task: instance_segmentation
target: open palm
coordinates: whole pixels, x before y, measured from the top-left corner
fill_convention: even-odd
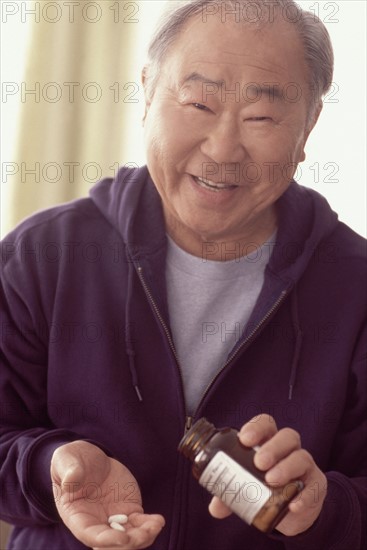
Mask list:
[[[109,457],[99,448],[85,441],[77,441],[60,446],[54,453],[51,464],[51,472],[55,501],[60,517],[77,539],[87,546],[93,548],[113,548],[122,550],[146,548],[152,544],[164,525],[164,518],[157,514],[144,514],[140,491],[136,480],[129,470],[121,463]],[[112,529],[108,523],[108,517],[115,514],[126,514],[129,521],[123,526],[127,529],[123,532]]]

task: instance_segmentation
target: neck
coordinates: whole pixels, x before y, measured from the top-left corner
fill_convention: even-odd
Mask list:
[[[277,218],[275,209],[272,208],[266,215],[262,215],[261,219],[254,222],[243,228],[238,232],[228,236],[215,233],[209,234],[205,234],[197,233],[180,222],[176,219],[172,219],[169,215],[165,214],[167,233],[179,247],[194,256],[213,261],[226,261],[240,258],[252,253],[259,248],[273,235],[277,228]]]

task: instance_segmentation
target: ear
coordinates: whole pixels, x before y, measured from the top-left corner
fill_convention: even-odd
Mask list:
[[[320,99],[316,107],[315,108],[313,115],[310,121],[309,122],[307,137],[307,139],[309,135],[312,130],[316,124],[318,120],[320,115],[323,108],[323,101]]]
[[[304,132],[303,149],[300,160],[300,162],[303,162],[306,158],[306,154],[304,150],[306,144],[309,136],[311,132],[315,126],[318,120],[321,113],[323,107],[323,103],[321,98],[319,102],[316,106],[312,116],[308,122]]]
[[[142,84],[143,86],[145,102],[145,106],[144,115],[142,120],[143,126],[151,103],[151,99],[149,94],[148,93],[148,87],[147,83],[148,79],[147,75],[148,75],[149,66],[145,65],[142,70],[141,79]]]

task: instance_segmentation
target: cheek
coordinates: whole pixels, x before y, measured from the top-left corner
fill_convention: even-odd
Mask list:
[[[254,140],[248,150],[252,161],[259,167],[266,178],[269,173],[277,173],[277,179],[284,177],[286,179],[290,176],[292,179],[292,172],[296,170],[298,163],[302,161],[302,156],[303,148],[299,138],[287,136],[280,134],[272,137],[266,136],[260,140]]]
[[[188,120],[181,116],[179,112],[175,109],[166,109],[162,113],[158,108],[148,114],[145,126],[145,145],[147,153],[147,159],[153,155],[165,166],[172,165],[172,168],[184,163],[189,153],[195,146],[197,140],[194,136],[194,132],[190,131],[190,124]]]

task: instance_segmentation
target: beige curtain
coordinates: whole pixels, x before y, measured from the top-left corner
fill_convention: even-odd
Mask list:
[[[32,16],[31,43],[24,82],[22,86],[22,101],[19,134],[14,164],[7,169],[15,175],[8,176],[3,188],[2,231],[3,235],[25,217],[38,210],[85,195],[91,186],[102,177],[113,176],[119,164],[139,164],[139,154],[134,155],[129,137],[136,122],[131,120],[139,109],[143,117],[142,95],[135,52],[141,25],[139,14],[142,10],[139,2],[101,0],[97,2],[82,0],[78,2],[26,2],[27,10],[38,10],[39,20]]]

